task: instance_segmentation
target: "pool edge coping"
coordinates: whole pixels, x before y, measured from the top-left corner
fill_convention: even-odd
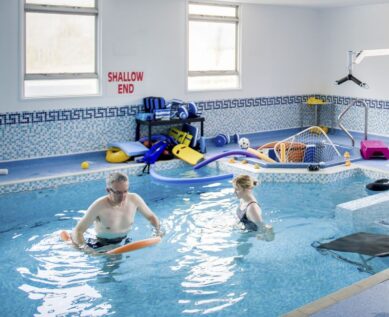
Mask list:
[[[314,301],[300,307],[281,316],[284,317],[308,317],[342,301],[346,300],[358,294],[379,284],[389,280],[389,269],[385,269],[385,270],[377,273],[367,278],[361,280],[355,283],[345,287],[339,290],[329,294]]]

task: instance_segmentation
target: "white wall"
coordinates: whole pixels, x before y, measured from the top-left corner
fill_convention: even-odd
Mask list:
[[[20,98],[19,64],[20,56],[19,17],[20,1],[0,0],[0,113],[9,112],[84,107],[125,105],[139,104],[144,96],[152,95],[189,100],[205,100],[319,93],[319,78],[315,76],[320,51],[318,34],[322,24],[316,23],[320,13],[314,9],[292,8],[257,5],[242,5],[242,81],[243,85],[242,90],[193,93],[186,92],[186,0],[140,0],[136,1],[120,0],[102,1],[102,67],[103,83],[102,96],[89,98],[24,100]],[[144,82],[136,84],[134,95],[119,95],[115,93],[114,85],[106,82],[108,71],[145,71]]]
[[[320,37],[322,38],[320,49],[323,50],[323,59],[317,62],[321,65],[319,74],[321,79],[320,88],[321,94],[325,94],[389,100],[389,56],[377,57],[369,57],[363,60],[361,64],[354,66],[353,75],[370,86],[368,90],[361,88],[349,81],[339,86],[335,85],[334,81],[343,77],[348,74],[347,65],[347,51],[352,50],[389,48],[389,4],[375,5],[330,9],[321,11],[319,23],[320,23],[321,31]]]

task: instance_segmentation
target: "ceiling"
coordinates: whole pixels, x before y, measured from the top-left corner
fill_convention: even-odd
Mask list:
[[[232,2],[244,3],[261,4],[273,5],[292,6],[306,7],[319,8],[330,8],[350,6],[367,5],[376,4],[389,3],[389,0],[227,0],[225,1]]]

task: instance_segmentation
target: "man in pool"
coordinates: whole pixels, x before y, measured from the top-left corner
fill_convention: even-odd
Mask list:
[[[137,209],[154,227],[157,235],[161,236],[160,225],[158,217],[153,213],[140,196],[135,193],[128,192],[129,185],[128,178],[125,174],[119,173],[111,173],[106,180],[106,190],[108,194],[95,200],[90,206],[83,217],[72,231],[72,241],[81,249],[88,251],[108,245],[120,243],[124,240],[126,243],[131,241],[126,237],[134,223],[134,219]],[[96,239],[84,239],[84,232],[94,223],[96,235]]]

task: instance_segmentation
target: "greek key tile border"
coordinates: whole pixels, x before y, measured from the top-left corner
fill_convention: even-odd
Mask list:
[[[389,111],[389,100],[368,99],[362,98],[348,97],[344,96],[326,95],[315,95],[318,97],[326,101],[327,102],[332,103],[336,105],[349,105],[351,101],[358,99],[358,100],[363,101],[366,103],[369,108],[382,109],[388,109]],[[358,107],[362,107],[362,103],[357,103],[356,106]]]
[[[142,109],[143,105],[134,105],[132,106],[110,107],[84,108],[80,108],[56,110],[23,112],[5,113],[0,114],[0,126],[5,125],[28,124],[62,121],[67,121],[82,120],[104,118],[122,117],[129,116],[133,116]]]
[[[81,120],[118,117],[135,116],[136,113],[144,110],[143,105],[125,105],[127,106],[113,107],[80,108],[40,111],[10,112],[0,113],[0,126],[5,125],[27,124],[38,123],[62,121]],[[236,99],[215,100],[207,101],[198,101],[196,103],[200,111],[228,109],[247,107],[258,107],[279,105],[298,104],[306,101],[308,97],[314,95],[323,99],[327,102],[339,105],[347,105],[356,98],[343,96],[327,95],[312,94],[310,95],[276,96]],[[358,99],[365,101],[369,108],[382,109],[389,109],[389,100],[367,99]],[[362,106],[358,102],[356,106]]]
[[[0,113],[0,126],[5,125],[27,124],[63,121],[82,120],[119,117],[131,116],[135,116],[137,112],[144,111],[143,105],[125,105],[127,106],[114,107],[79,108],[41,111],[12,112]],[[264,97],[237,99],[202,101],[196,102],[199,110],[203,111],[233,108],[267,106],[295,104],[301,103],[307,100],[308,95],[296,95],[294,96],[282,96]]]

